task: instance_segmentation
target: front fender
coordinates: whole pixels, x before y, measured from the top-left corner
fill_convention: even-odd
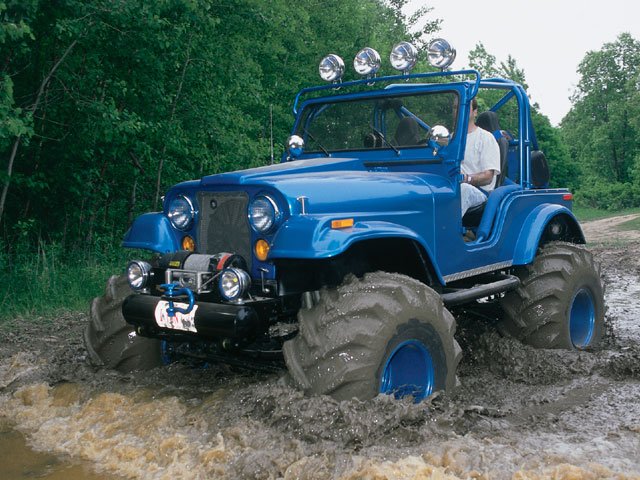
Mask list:
[[[160,212],[144,214],[136,218],[131,227],[126,233],[121,246],[127,248],[142,249],[160,253],[165,253],[179,250],[179,240],[173,230],[167,217]]]
[[[566,207],[556,204],[542,204],[537,207],[528,215],[523,223],[516,245],[513,262],[514,265],[525,265],[531,263],[535,257],[542,236],[546,227],[552,219],[560,215],[566,216],[571,228],[578,233],[580,243],[585,243],[584,236],[577,220],[571,211]]]
[[[278,232],[273,241],[273,246],[270,252],[270,258],[295,258],[316,259],[333,257],[344,252],[354,243],[370,239],[398,237],[411,239],[423,243],[417,234],[409,228],[400,225],[378,220],[367,221],[366,219],[356,222],[353,227],[337,229],[331,227],[331,221],[336,219],[335,215],[330,216],[312,215],[301,215],[292,217],[286,222]],[[341,216],[349,219],[349,214]]]

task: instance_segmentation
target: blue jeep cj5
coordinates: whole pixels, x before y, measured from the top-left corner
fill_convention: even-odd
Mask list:
[[[490,303],[499,307],[498,330],[539,348],[585,349],[594,346],[602,336],[604,309],[602,280],[572,210],[572,195],[567,189],[548,188],[549,172],[544,154],[538,150],[527,94],[520,85],[501,78],[482,79],[476,70],[447,71],[456,52],[441,38],[429,45],[428,60],[441,71],[410,74],[418,56],[415,47],[403,41],[392,50],[391,63],[401,74],[377,78],[381,57],[371,47],[359,51],[353,63],[362,80],[343,82],[344,62],[335,54],[323,58],[319,73],[330,84],[301,90],[293,105],[295,120],[287,151],[277,165],[204,177],[176,185],[166,193],[163,210],[138,217],[124,237],[123,247],[153,251],[152,259],[131,261],[124,276],[110,278],[105,295],[94,300],[85,340],[92,364],[125,370],[148,368],[184,355],[237,363],[281,368],[283,358],[292,384],[310,394],[327,394],[339,399],[369,399],[381,393],[420,400],[437,391],[453,391],[461,350],[455,338],[455,308],[473,309]],[[501,148],[501,171],[497,186],[484,203],[461,216],[460,167],[465,148],[470,103],[475,96],[488,110],[478,117],[478,125],[492,132]]]

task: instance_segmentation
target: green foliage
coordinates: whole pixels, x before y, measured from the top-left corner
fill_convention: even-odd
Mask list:
[[[627,33],[622,33],[614,42],[605,44],[600,51],[587,52],[579,67],[580,80],[572,99],[573,103],[572,109],[562,121],[562,135],[575,165],[579,165],[581,178],[580,193],[577,198],[590,205],[598,204],[604,208],[615,209],[624,206],[639,206],[640,202],[637,187],[640,183],[640,92],[638,88],[640,77],[640,42]]]

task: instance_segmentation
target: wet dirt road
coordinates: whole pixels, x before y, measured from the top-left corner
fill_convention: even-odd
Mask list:
[[[86,367],[81,337],[86,317],[82,313],[53,319],[37,329],[19,322],[11,329],[0,329],[0,479],[46,478],[89,479],[137,478],[324,479],[484,478],[489,479],[640,479],[640,241],[632,240],[591,246],[603,268],[606,286],[608,335],[601,350],[582,352],[535,350],[498,335],[487,321],[474,317],[460,317],[459,338],[466,352],[459,373],[462,386],[454,398],[437,398],[415,405],[380,397],[370,402],[338,402],[326,397],[307,398],[279,381],[280,374],[259,375],[233,371],[221,365],[199,370],[178,364],[146,373],[122,375],[111,372],[94,372]]]

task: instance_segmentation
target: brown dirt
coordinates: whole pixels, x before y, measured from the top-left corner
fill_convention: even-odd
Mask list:
[[[438,397],[417,405],[380,396],[370,402],[336,401],[328,397],[306,397],[280,381],[280,375],[233,371],[222,365],[199,368],[176,364],[144,373],[124,375],[88,368],[81,334],[88,316],[82,312],[29,322],[18,319],[4,323],[0,331],[0,467],[3,480],[23,478],[86,478],[88,468],[98,472],[95,478],[119,478],[384,479],[426,478],[531,479],[640,479],[640,239],[637,232],[618,232],[615,227],[632,217],[585,223],[585,231],[603,271],[607,292],[607,335],[602,349],[582,352],[535,350],[498,335],[490,322],[460,317],[459,336],[465,350],[459,373],[462,386],[454,398]]]

